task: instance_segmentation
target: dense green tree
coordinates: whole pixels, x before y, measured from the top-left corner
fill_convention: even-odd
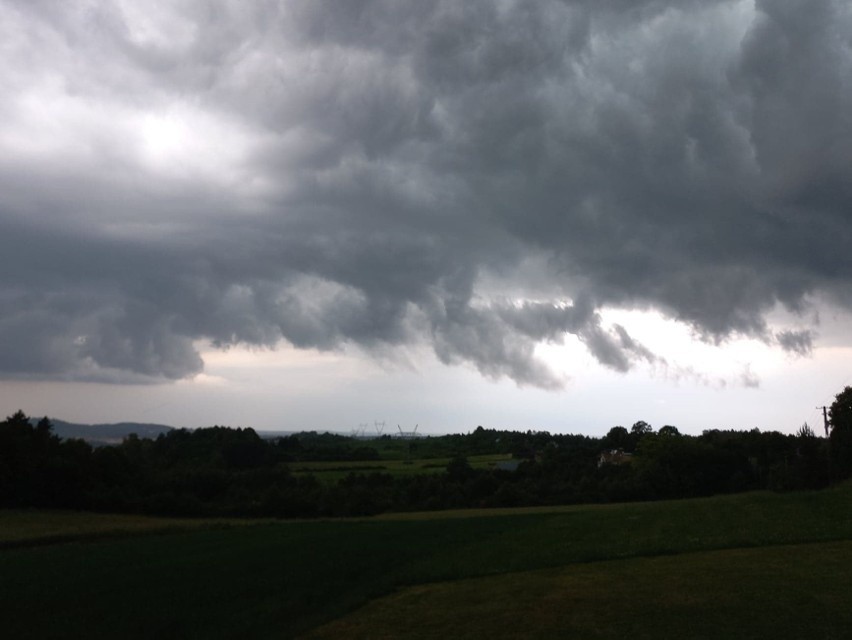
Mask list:
[[[804,422],[802,426],[799,429],[796,434],[797,438],[804,439],[815,438],[816,435],[807,422]]]
[[[450,460],[446,468],[449,479],[456,482],[464,482],[475,474],[466,457],[460,455],[456,455]]]
[[[629,434],[630,444],[628,448],[629,451],[634,452],[638,449],[640,442],[646,437],[653,434],[653,429],[650,424],[642,420],[633,423]]]
[[[646,484],[652,491],[651,497],[674,498],[707,495],[744,489],[737,485],[748,470],[748,461],[743,455],[714,446],[693,437],[674,437],[650,433],[641,440],[634,465],[640,482]]]
[[[659,436],[679,436],[681,435],[678,429],[671,425],[662,426],[658,432]]]
[[[629,432],[624,426],[614,426],[607,433],[603,440],[603,447],[607,449],[625,449],[630,447],[631,441]]]
[[[843,391],[837,394],[829,410],[829,418],[832,431],[839,428],[852,431],[852,387],[846,386]]]
[[[837,394],[829,410],[829,417],[831,428],[830,440],[831,454],[834,475],[839,478],[845,478],[852,475],[852,387],[846,386],[844,390]]]
[[[829,442],[802,428],[796,436],[772,432],[705,431],[700,437],[684,435],[668,424],[656,433],[642,420],[629,429],[614,426],[604,438],[530,431],[499,431],[480,427],[471,433],[426,437],[413,443],[394,437],[369,441],[335,434],[301,433],[271,441],[250,429],[215,427],[193,430],[177,429],[152,440],[129,436],[119,445],[94,449],[82,440],[62,440],[54,435],[47,419],[38,423],[19,412],[0,423],[0,506],[47,506],[182,515],[280,516],[291,517],[352,515],[408,510],[617,501],[693,496],[757,488],[783,489],[818,488],[829,482]],[[850,469],[840,464],[852,458],[852,445],[843,449],[852,430],[852,391],[846,388],[832,408],[832,452],[836,469]],[[402,474],[368,473],[365,465],[346,465],[346,461],[403,460],[411,457],[451,459],[444,473]],[[287,463],[299,461],[343,462],[336,471],[355,470],[339,480],[319,479],[304,469],[291,473]],[[526,460],[515,470],[471,468],[468,456],[500,453]],[[620,449],[637,452],[631,463],[598,465],[602,449]],[[416,450],[407,454],[409,444],[416,444]]]
[[[80,440],[61,441],[52,431],[52,423],[45,417],[34,426],[24,412],[18,411],[0,424],[0,506],[52,506],[79,507],[84,506],[84,493],[91,480],[91,446]]]
[[[824,439],[818,438],[809,425],[805,422],[795,435],[796,449],[791,471],[789,484],[792,489],[802,488],[807,489],[817,489],[826,486],[830,481],[829,471],[828,444]]]
[[[631,434],[637,435],[639,436],[651,433],[654,431],[651,425],[644,421],[640,420],[633,424],[631,428]]]

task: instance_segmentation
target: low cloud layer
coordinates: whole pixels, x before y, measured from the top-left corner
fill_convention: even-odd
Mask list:
[[[443,363],[470,363],[485,375],[548,388],[559,387],[561,378],[534,357],[535,344],[576,336],[603,366],[622,371],[657,358],[622,326],[604,326],[598,311],[608,307],[656,309],[717,343],[733,335],[753,336],[798,355],[810,353],[814,339],[808,327],[775,329],[766,318],[778,306],[803,314],[816,295],[852,309],[852,12],[845,1],[707,2],[410,2],[146,3],[63,3],[1,0],[0,22],[0,375],[7,378],[138,382],[194,376],[204,368],[196,343],[271,345],[283,339],[301,348],[335,349],[347,343],[382,352],[406,345],[428,346]],[[531,276],[547,298],[511,299],[500,289],[528,264],[540,265]]]

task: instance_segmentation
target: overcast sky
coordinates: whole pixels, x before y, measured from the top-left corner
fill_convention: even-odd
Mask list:
[[[852,8],[845,0],[700,1],[392,0],[176,1],[0,0],[0,407],[84,422],[135,420],[186,426],[227,424],[269,429],[349,429],[378,420],[435,433],[485,426],[599,434],[641,419],[695,433],[709,427],[796,430],[804,420],[821,429],[821,406],[852,381]]]

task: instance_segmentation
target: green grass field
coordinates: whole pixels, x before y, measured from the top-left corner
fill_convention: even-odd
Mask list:
[[[852,631],[852,610],[848,605],[852,587],[852,541],[716,551],[580,564],[560,568],[414,586],[372,602],[355,613],[307,634],[313,639],[368,638],[676,638],[844,638]]]
[[[111,538],[156,533],[167,533],[194,529],[244,526],[253,522],[239,519],[206,519],[172,518],[62,511],[24,510],[0,510],[0,549],[5,548]]]
[[[409,462],[401,458],[366,461],[300,462],[290,464],[289,467],[294,474],[313,474],[320,482],[327,483],[337,482],[351,473],[387,473],[395,476],[444,473],[451,458],[439,458],[413,459]],[[494,454],[490,455],[469,456],[468,462],[473,469],[492,469],[498,461],[511,460],[511,454]]]
[[[0,517],[3,538],[23,545],[28,534],[37,545],[0,550],[0,610],[5,638],[113,637],[206,638],[255,637],[397,637],[401,635],[468,637],[550,637],[572,633],[577,637],[753,637],[800,638],[804,628],[816,630],[806,637],[848,637],[852,622],[842,605],[852,597],[848,568],[852,555],[852,485],[816,493],[777,494],[757,493],[700,500],[504,511],[482,518],[478,513],[387,516],[375,519],[283,522],[234,527],[221,522],[181,521],[171,533],[152,523],[148,530],[158,533],[105,537],[102,531],[121,531],[113,520],[63,544],[44,544],[30,514],[25,534],[14,513]],[[60,540],[62,514],[43,514]]]

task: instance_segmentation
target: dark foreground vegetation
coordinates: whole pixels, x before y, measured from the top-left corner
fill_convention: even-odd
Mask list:
[[[852,486],[844,484],[817,492],[755,493],[690,500],[551,508],[549,512],[481,512],[453,518],[446,512],[363,519],[288,521],[238,526],[203,521],[174,523],[184,530],[164,533],[162,520],[151,520],[152,535],[140,534],[145,519],[127,515],[133,535],[114,517],[81,533],[78,514],[67,513],[75,542],[46,545],[34,523],[44,517],[61,540],[63,513],[0,510],[0,531],[13,532],[24,526],[13,547],[0,550],[0,609],[4,638],[284,638],[311,635],[329,638],[435,637],[768,638],[844,638],[852,626],[852,572]]]
[[[682,435],[671,425],[656,430],[641,420],[628,429],[614,426],[604,438],[531,432],[496,431],[479,427],[470,433],[406,441],[387,436],[371,440],[310,432],[265,441],[254,430],[217,427],[193,430],[173,430],[152,440],[132,435],[116,446],[93,447],[82,440],[62,440],[53,434],[48,418],[35,424],[20,411],[0,424],[0,507],[51,507],[113,512],[198,516],[301,517],[369,515],[385,512],[617,502],[696,497],[764,489],[783,491],[821,488],[848,477],[852,471],[852,388],[847,387],[831,406],[831,438],[818,438],[806,424],[795,436],[776,432],[707,430],[700,436]],[[518,464],[514,469],[472,467],[470,456],[511,455]],[[444,460],[428,473],[398,473],[411,458]],[[334,482],[322,481],[304,467],[307,462],[321,462],[338,473]]]

